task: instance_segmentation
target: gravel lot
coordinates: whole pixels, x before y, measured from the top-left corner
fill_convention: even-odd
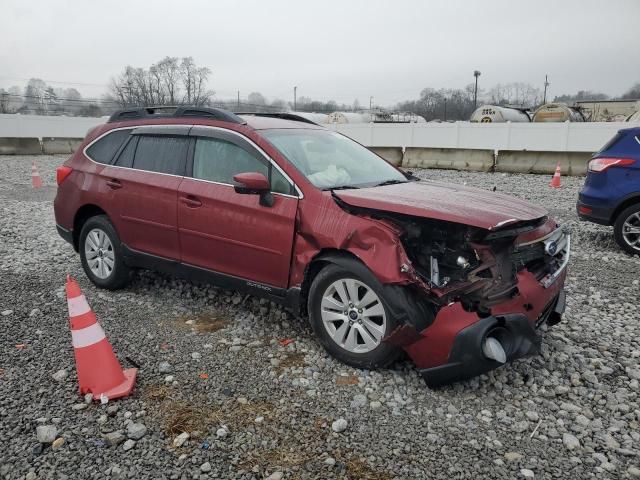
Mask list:
[[[82,272],[78,256],[55,232],[52,203],[55,192],[55,168],[64,157],[0,157],[0,479],[146,478],[288,478],[413,479],[424,478],[640,478],[640,284],[640,261],[619,251],[608,228],[578,222],[574,212],[575,198],[584,178],[563,178],[563,189],[548,189],[549,176],[462,173],[450,171],[420,171],[419,176],[454,181],[510,193],[546,206],[559,219],[574,230],[565,320],[545,335],[543,356],[521,361],[471,381],[436,391],[429,390],[409,362],[381,372],[358,371],[331,360],[316,342],[306,322],[265,301],[148,272],[137,274],[129,289],[113,293],[93,288]],[[65,274],[75,275],[125,367],[141,366],[134,396],[105,405],[88,404],[78,395],[64,291]],[[47,187],[33,191],[30,182],[31,161],[35,159]],[[59,439],[52,445],[38,443],[37,427],[42,439]],[[282,339],[295,340],[283,347]]]

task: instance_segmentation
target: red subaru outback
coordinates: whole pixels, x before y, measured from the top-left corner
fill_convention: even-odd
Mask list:
[[[58,233],[78,250],[86,275],[99,287],[114,289],[126,286],[133,268],[155,269],[266,297],[308,317],[321,343],[333,356],[350,365],[365,368],[384,367],[406,351],[429,385],[436,386],[483,373],[515,359],[539,352],[538,326],[558,323],[565,307],[564,287],[571,235],[540,208],[503,194],[413,178],[352,140],[294,115],[235,114],[214,108],[179,107],[175,108],[137,108],[116,112],[107,123],[90,131],[80,149],[57,170],[58,192],[54,203]]]

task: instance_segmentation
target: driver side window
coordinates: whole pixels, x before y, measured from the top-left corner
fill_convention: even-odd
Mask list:
[[[239,173],[250,172],[258,172],[263,174],[268,178],[269,170],[267,165],[242,148],[230,142],[224,140],[211,138],[198,138],[196,143],[193,164],[193,176],[194,178],[229,184],[234,184],[233,176]]]
[[[278,170],[274,168],[263,159],[235,144],[225,140],[213,138],[197,138],[194,152],[192,177],[227,184],[234,184],[233,176],[239,173],[254,172],[262,173],[270,181],[271,191],[275,193],[294,194],[293,186]]]

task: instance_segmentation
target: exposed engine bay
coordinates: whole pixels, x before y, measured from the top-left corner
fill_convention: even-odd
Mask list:
[[[568,259],[568,232],[554,224],[552,233],[529,242],[516,245],[516,240],[519,236],[538,229],[548,221],[547,216],[534,221],[513,223],[504,228],[491,231],[475,227],[449,222],[407,216],[386,212],[369,212],[372,217],[391,221],[403,230],[400,240],[416,271],[429,288],[428,297],[437,307],[459,301],[467,311],[477,312],[481,317],[491,315],[491,307],[518,295],[517,273],[525,268],[541,282],[561,269]]]

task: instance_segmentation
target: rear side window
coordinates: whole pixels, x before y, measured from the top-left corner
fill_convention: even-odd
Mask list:
[[[188,146],[188,139],[184,137],[156,136],[140,136],[138,142],[134,157],[133,166],[136,169],[168,174],[179,175],[184,175],[184,167]]]
[[[134,136],[129,139],[127,144],[118,157],[115,163],[116,166],[126,167],[131,168],[133,164],[134,157],[138,140],[138,136]]]
[[[89,147],[86,152],[89,157],[96,162],[106,164],[110,164],[114,156],[129,135],[131,131],[130,129],[113,131],[98,140]]]
[[[239,173],[252,172],[262,173],[268,178],[269,173],[267,165],[242,148],[232,143],[221,139],[205,138],[198,138],[195,149],[193,164],[193,177],[195,178],[229,184],[234,184],[233,176]]]
[[[609,150],[617,144],[623,137],[622,133],[618,133],[613,137],[597,152],[598,154],[606,151]]]

